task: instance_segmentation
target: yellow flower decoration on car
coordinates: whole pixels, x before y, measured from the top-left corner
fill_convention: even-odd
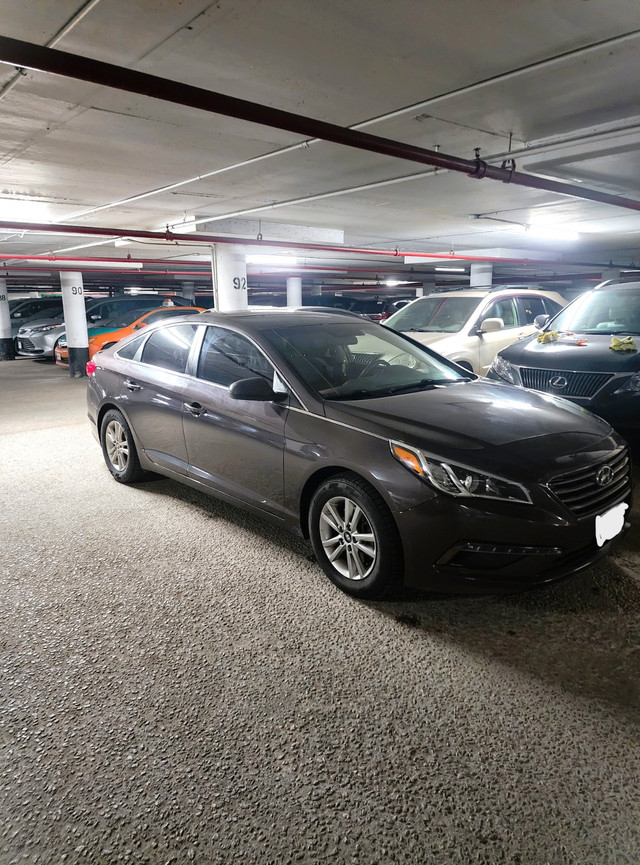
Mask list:
[[[625,337],[621,339],[617,337],[613,336],[609,348],[613,350],[619,351],[638,350],[634,340],[631,336]]]
[[[549,331],[542,333],[537,336],[537,341],[540,343],[548,343],[553,341],[557,341],[559,333],[555,331]]]

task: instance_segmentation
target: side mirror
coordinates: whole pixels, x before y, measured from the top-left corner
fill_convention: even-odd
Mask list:
[[[504,329],[504,322],[502,318],[486,318],[481,322],[480,329],[480,333],[487,333],[496,332],[500,330]]]
[[[538,330],[542,330],[546,325],[550,319],[550,315],[546,314],[538,314],[534,319],[534,325]]]
[[[236,381],[230,387],[229,392],[231,399],[236,399],[258,401],[281,401],[287,398],[287,393],[276,393],[267,380],[261,377],[251,377]]]

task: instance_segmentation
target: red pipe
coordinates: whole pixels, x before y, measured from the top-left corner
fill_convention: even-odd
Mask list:
[[[16,66],[59,75],[146,96],[291,132],[307,138],[322,140],[462,173],[475,179],[486,178],[640,211],[640,201],[518,172],[512,159],[509,168],[492,166],[479,158],[478,151],[474,160],[456,157],[255,103],[96,60],[0,35],[0,60]]]
[[[32,231],[44,233],[60,233],[74,235],[99,236],[107,238],[121,237],[158,240],[167,242],[178,241],[182,243],[229,244],[257,247],[268,247],[317,251],[400,258],[410,257],[451,261],[493,262],[541,265],[583,266],[609,268],[626,266],[611,264],[548,261],[536,259],[477,256],[392,250],[370,249],[353,247],[335,246],[297,242],[268,240],[254,240],[244,237],[237,237],[206,235],[188,236],[181,234],[174,234],[169,231],[157,232],[141,230],[119,229],[46,223],[26,223],[0,220],[0,229],[7,229],[13,231]],[[65,258],[51,254],[43,255],[3,255],[0,251],[0,262],[14,259],[50,262],[58,260],[65,261],[85,261],[89,259],[81,256]],[[131,261],[131,257],[124,259],[91,259],[107,261]],[[342,269],[338,265],[335,269]]]

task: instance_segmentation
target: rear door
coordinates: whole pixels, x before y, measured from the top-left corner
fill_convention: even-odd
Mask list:
[[[188,461],[182,422],[187,379],[185,372],[189,356],[197,331],[197,324],[166,325],[152,332],[144,344],[140,360],[129,362],[121,384],[122,407],[129,418],[140,445],[153,463],[181,474],[186,474]]]

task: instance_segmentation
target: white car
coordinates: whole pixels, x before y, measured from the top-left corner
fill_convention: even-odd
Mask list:
[[[533,320],[539,315],[554,315],[568,303],[558,292],[521,287],[437,291],[412,301],[386,320],[383,325],[406,334],[421,344],[430,346],[440,354],[479,375],[486,375],[495,355],[502,349],[537,330]]]

